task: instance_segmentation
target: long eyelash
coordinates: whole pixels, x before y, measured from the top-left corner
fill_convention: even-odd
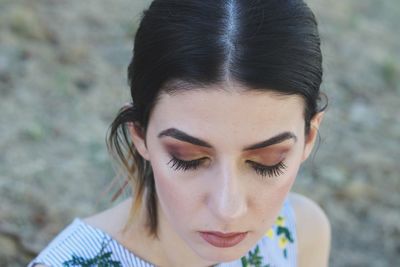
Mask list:
[[[181,160],[173,156],[172,156],[171,160],[168,163],[169,166],[171,162],[172,164],[171,168],[172,168],[175,170],[181,170],[185,171],[191,169],[195,170],[196,169],[199,167],[202,161],[202,159],[199,159],[188,161]]]
[[[266,166],[253,162],[249,161],[256,173],[264,177],[269,176],[267,177],[272,177],[282,175],[287,167],[285,164],[286,163],[281,162],[273,166]]]
[[[273,166],[267,166],[263,165],[250,161],[249,162],[256,173],[264,177],[268,176],[269,177],[274,177],[282,175],[287,167],[285,163],[281,162]],[[172,162],[171,168],[175,170],[175,171],[180,170],[186,171],[187,170],[194,170],[198,168],[202,162],[203,159],[198,159],[189,161],[185,161],[172,156],[171,160],[168,163],[169,166]]]

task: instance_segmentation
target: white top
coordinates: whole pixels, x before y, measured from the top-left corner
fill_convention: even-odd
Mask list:
[[[53,239],[49,244],[27,267],[32,267],[36,264],[40,263],[53,267],[74,267],[115,266],[152,267],[156,266],[140,258],[130,251],[109,235],[101,230],[87,224],[77,217],[75,220]],[[274,225],[248,253],[236,261],[218,264],[217,267],[293,267],[297,266],[297,256],[295,218],[293,210],[288,200],[285,202],[280,214]]]

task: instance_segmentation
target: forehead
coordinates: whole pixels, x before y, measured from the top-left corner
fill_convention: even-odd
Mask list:
[[[152,129],[160,131],[170,127],[174,127],[194,135],[210,140],[225,137],[233,138],[240,142],[246,143],[244,138],[249,137],[256,140],[265,138],[284,131],[289,131],[296,132],[300,130],[304,130],[304,103],[301,97],[296,95],[285,96],[269,91],[241,90],[229,90],[216,86],[212,87],[199,89],[181,90],[172,94],[165,93],[161,94],[151,114],[149,124],[149,132]]]

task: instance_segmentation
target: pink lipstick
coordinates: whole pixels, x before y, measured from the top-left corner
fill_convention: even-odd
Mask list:
[[[246,236],[247,232],[228,233],[214,232],[200,232],[201,237],[210,244],[216,247],[225,248],[232,247],[236,245],[242,241]]]

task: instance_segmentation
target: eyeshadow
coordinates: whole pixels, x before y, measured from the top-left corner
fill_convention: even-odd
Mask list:
[[[288,147],[288,146],[277,145],[277,146],[259,149],[252,151],[246,152],[244,156],[247,159],[258,162],[258,163],[268,165],[273,165],[280,162],[281,161],[287,156],[292,148],[292,146]]]
[[[164,145],[165,148],[170,154],[182,159],[187,159],[194,158],[203,157],[206,153],[205,149],[196,147],[198,146],[189,145],[183,144],[185,145],[166,143]]]

